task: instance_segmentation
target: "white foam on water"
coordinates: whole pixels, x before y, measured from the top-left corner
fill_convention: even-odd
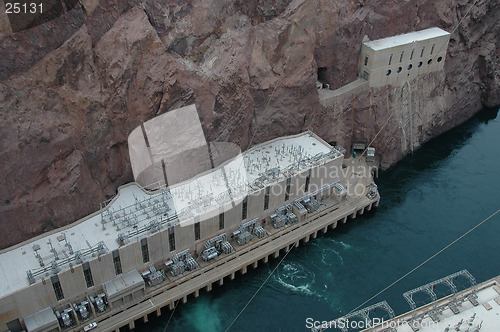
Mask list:
[[[349,249],[353,249],[354,248],[353,246],[342,241],[334,241],[336,242],[340,244],[341,244],[342,247],[349,250]]]
[[[331,248],[324,248],[322,249],[321,258],[321,262],[325,264],[326,265],[331,265],[332,263],[336,263],[333,261],[328,261],[327,258],[330,258],[330,259],[332,258],[327,256],[329,256],[329,253],[334,253],[336,257],[337,256],[339,261],[339,265],[344,265],[344,261],[343,258],[339,252]]]
[[[311,296],[318,295],[313,291],[313,287],[315,280],[315,275],[313,272],[306,269],[300,264],[292,262],[283,264],[282,268],[278,269],[274,277],[278,284],[293,292],[302,293]]]
[[[204,332],[209,331],[219,331],[223,330],[222,323],[220,319],[219,311],[220,313],[219,306],[217,301],[210,301],[210,298],[207,296],[200,296],[197,300],[192,303],[192,305],[187,308],[186,313],[182,315],[189,318],[191,323],[196,331]]]
[[[301,293],[312,296],[316,294],[311,290],[311,284],[307,284],[298,286],[295,286],[282,280],[281,277],[278,276],[276,279],[278,283],[287,289],[291,290],[293,292]]]

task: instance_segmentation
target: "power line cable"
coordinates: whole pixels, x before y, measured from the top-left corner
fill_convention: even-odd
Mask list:
[[[174,307],[174,308],[164,329],[163,332],[166,332],[168,326],[173,316],[177,306],[178,305],[180,300],[178,300]]]
[[[464,16],[462,17],[456,26],[452,31],[450,34],[453,34],[456,30],[461,24],[462,22],[468,15],[472,9],[479,0],[476,0],[471,6]]]
[[[241,315],[251,302],[256,296],[266,283],[269,279],[274,273],[284,260],[290,252],[295,245],[295,243],[293,243],[287,252],[276,266],[271,272],[261,285],[238,314],[231,323],[226,329],[225,332],[227,332]]]
[[[231,323],[226,329],[225,332],[227,332],[241,315],[251,302],[256,296],[263,287],[281,264],[296,244],[294,242],[290,247],[286,254],[283,257],[277,265],[271,272],[261,285],[253,295]],[[349,207],[350,206],[354,205],[355,201],[353,201],[349,203]]]
[[[408,272],[398,279],[387,286],[383,289],[355,308],[348,313],[349,314],[357,310],[390,288],[401,281],[427,263],[456,243],[486,222],[499,213],[500,213],[500,209],[499,209],[488,217],[472,228],[453,241],[437,252],[428,258]]]

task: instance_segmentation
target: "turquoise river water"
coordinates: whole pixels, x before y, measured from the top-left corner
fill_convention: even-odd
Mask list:
[[[234,324],[229,331],[307,331],[306,320],[331,320],[346,314],[492,214],[500,208],[500,121],[497,110],[485,109],[478,113],[473,119],[429,142],[389,170],[381,173],[376,181],[382,198],[379,207],[298,248],[293,249]],[[480,283],[500,274],[500,214],[488,221],[460,241],[366,305],[386,300],[398,315],[410,309],[402,295],[406,291],[466,268]],[[246,274],[213,289],[210,293],[200,292],[200,297],[178,306],[173,314],[165,308],[158,319],[151,316],[148,324],[136,322],[136,331],[225,331],[279,261],[281,257],[255,269],[249,268]]]

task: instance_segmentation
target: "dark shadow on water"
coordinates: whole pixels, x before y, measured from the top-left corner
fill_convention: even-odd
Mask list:
[[[385,192],[391,192],[392,201],[383,203],[380,209],[387,209],[399,203],[404,199],[405,193],[409,190],[416,179],[421,176],[436,168],[457,150],[464,146],[481,125],[487,124],[492,120],[496,119],[498,115],[499,109],[495,108],[490,109],[486,108],[480,111],[469,120],[462,124],[425,143],[417,150],[413,154],[409,154],[397,163],[397,167],[392,167],[385,171],[381,171],[376,181],[379,187],[379,191],[383,198]]]
[[[353,231],[359,227],[361,227],[372,219],[377,217],[377,210],[381,208],[374,207],[369,211],[365,211],[363,215],[357,215],[355,219],[348,219],[345,224],[339,221],[336,228],[332,231],[329,227],[327,234],[324,234],[320,231],[318,231],[318,238],[323,236],[330,238],[335,238],[345,234],[347,234]]]

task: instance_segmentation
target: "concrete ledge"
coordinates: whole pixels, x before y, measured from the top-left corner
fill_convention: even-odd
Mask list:
[[[326,108],[332,106],[335,102],[337,97],[342,96],[347,93],[351,92],[352,93],[356,91],[361,90],[368,87],[369,84],[367,80],[359,78],[354,81],[335,90],[323,89],[318,90],[318,94],[320,103]]]

